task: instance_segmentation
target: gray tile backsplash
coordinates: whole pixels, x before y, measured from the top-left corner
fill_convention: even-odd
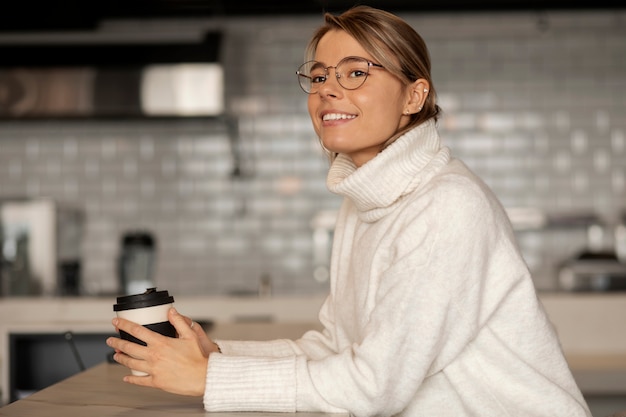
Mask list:
[[[326,164],[306,112],[306,96],[299,90],[294,71],[302,60],[305,43],[322,18],[313,17],[245,18],[185,22],[185,30],[219,27],[225,32],[222,60],[225,66],[227,107],[238,117],[239,142],[232,142],[226,125],[218,120],[134,120],[3,122],[0,126],[0,197],[49,197],[84,210],[87,222],[83,242],[82,287],[85,294],[109,293],[117,290],[116,262],[121,234],[126,230],[149,229],[157,236],[158,256],[155,283],[179,295],[257,292],[261,276],[269,275],[274,293],[319,293],[327,290],[327,283],[314,280],[312,219],[318,211],[338,208],[340,200],[325,189]],[[596,212],[612,225],[626,206],[626,12],[544,13],[408,14],[404,15],[425,38],[431,50],[434,80],[444,112],[439,126],[444,143],[485,179],[507,207],[535,207],[550,213]],[[540,289],[553,287],[555,263],[585,247],[587,237],[585,229],[519,231],[520,243]],[[167,23],[174,28],[183,23]]]

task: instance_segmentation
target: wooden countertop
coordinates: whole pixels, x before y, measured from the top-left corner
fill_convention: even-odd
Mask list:
[[[578,386],[585,395],[605,395],[624,396],[626,392],[626,355],[582,355],[567,355],[568,362]]]
[[[208,415],[203,408],[202,399],[198,397],[189,397],[170,394],[160,390],[136,386],[122,382],[122,377],[128,373],[127,369],[117,364],[103,363],[22,399],[0,408],[0,416],[13,417],[83,417],[87,416],[100,417],[112,416],[145,417],[169,417],[173,415],[200,416],[204,417]],[[330,415],[322,413],[243,413],[230,412],[226,413],[210,413],[210,417],[295,417],[321,417]],[[347,414],[329,414],[333,416],[347,416]]]

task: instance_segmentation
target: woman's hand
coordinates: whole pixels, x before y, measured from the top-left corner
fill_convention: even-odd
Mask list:
[[[170,321],[178,333],[178,338],[171,338],[152,331],[139,324],[120,318],[115,318],[112,322],[117,330],[122,330],[145,342],[145,346],[115,337],[107,338],[107,344],[115,350],[114,360],[119,363],[134,370],[146,372],[148,376],[141,376],[129,375],[124,377],[124,381],[136,385],[159,388],[165,391],[181,395],[202,396],[204,392],[209,353],[219,351],[217,346],[207,336],[203,329],[197,323],[193,323],[189,318],[181,315],[173,307],[168,313]]]

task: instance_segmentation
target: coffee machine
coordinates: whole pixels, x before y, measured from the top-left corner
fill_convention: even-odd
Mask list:
[[[0,199],[0,296],[65,295],[78,295],[80,291],[80,273],[84,219],[83,210],[46,198],[36,199]]]

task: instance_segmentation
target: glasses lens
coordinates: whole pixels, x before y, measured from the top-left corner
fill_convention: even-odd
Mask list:
[[[338,80],[341,86],[346,89],[351,90],[359,88],[365,81],[368,75],[369,69],[369,62],[363,58],[355,57],[346,57],[336,66],[336,71],[339,76]]]
[[[321,63],[314,61],[308,61],[300,66],[297,72],[300,87],[307,93],[313,93],[317,91],[318,86],[326,80],[326,71]]]

